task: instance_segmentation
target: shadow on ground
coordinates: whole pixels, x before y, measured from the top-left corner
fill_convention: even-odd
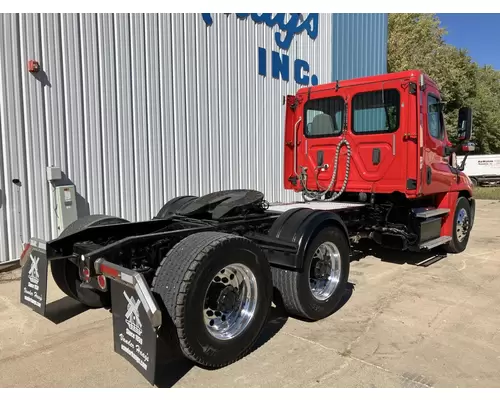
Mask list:
[[[180,348],[177,336],[170,320],[169,325],[162,334],[163,338],[158,340],[158,352],[155,379],[155,385],[160,388],[169,388],[174,385],[196,365],[184,357]],[[288,318],[283,308],[279,306],[272,307],[267,323],[253,347],[250,354],[262,346],[278,333],[285,324]]]
[[[67,296],[65,297],[50,303],[46,305],[45,317],[54,323],[59,324],[68,320],[88,310],[88,308],[79,302]]]
[[[160,388],[169,388],[173,386],[195,366],[192,362],[186,359],[181,352],[177,336],[171,320],[169,318],[169,326],[165,328],[163,335],[164,339],[158,341],[158,352],[155,379],[155,385]],[[284,308],[279,292],[275,291],[274,296],[274,305],[271,309],[267,322],[255,344],[253,346],[249,354],[254,352],[271,340],[285,325],[289,318]],[[354,291],[354,284],[348,282],[345,292],[336,308],[332,313],[333,314],[339,311],[350,299]]]
[[[402,265],[406,264],[423,267],[428,267],[441,260],[447,257],[446,253],[439,250],[428,251],[419,253],[415,252],[395,250],[383,248],[374,243],[362,242],[354,246],[351,256],[351,262],[355,261],[359,261],[367,257],[372,256],[384,262],[392,263]]]

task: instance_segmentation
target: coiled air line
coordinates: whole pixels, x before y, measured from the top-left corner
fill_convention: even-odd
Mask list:
[[[302,166],[302,171],[299,177],[303,187],[302,196],[305,201],[314,201],[332,202],[338,198],[342,194],[343,194],[346,188],[348,180],[350,168],[351,152],[351,148],[350,144],[344,136],[338,144],[336,150],[335,158],[333,162],[334,169],[333,170],[332,177],[328,186],[324,192],[312,192],[307,189],[307,174]],[[339,192],[335,193],[328,199],[322,197],[329,193],[334,185],[337,176],[340,151],[343,146],[347,146],[346,172],[344,178],[343,184]],[[318,180],[316,175],[316,180],[319,187]]]

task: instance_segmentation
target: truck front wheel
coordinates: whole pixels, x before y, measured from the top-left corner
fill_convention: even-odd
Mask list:
[[[453,218],[453,226],[451,235],[452,239],[449,243],[444,246],[445,251],[449,253],[459,253],[464,251],[467,246],[473,222],[473,215],[471,212],[471,206],[467,198],[463,197],[459,197],[457,201]]]
[[[272,299],[272,279],[269,264],[263,251],[253,242],[243,237],[217,232],[202,232],[187,237],[176,244],[163,260],[153,282],[153,292],[159,295],[175,325],[181,349],[184,355],[199,365],[218,368],[236,361],[246,355],[252,348],[266,322]]]

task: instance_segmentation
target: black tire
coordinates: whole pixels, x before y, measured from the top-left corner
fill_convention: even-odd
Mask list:
[[[472,183],[473,187],[478,187],[479,185],[478,180],[475,178],[474,177],[470,178],[470,179]]]
[[[56,260],[51,262],[51,270],[52,276],[58,287],[68,296],[76,300],[90,308],[97,308],[108,307],[110,304],[110,293],[80,287],[81,281],[77,266],[68,260]],[[124,219],[102,215],[90,215],[79,219],[75,221],[63,230],[59,236],[61,238],[78,232],[88,227],[102,225],[122,223],[129,222]]]
[[[276,268],[272,268],[273,282],[275,287],[280,293],[284,307],[289,314],[301,318],[312,321],[316,321],[324,318],[332,314],[335,310],[345,293],[349,274],[350,262],[350,249],[348,241],[343,230],[336,226],[332,225],[324,228],[316,235],[307,248],[305,255],[303,271],[293,271]],[[319,300],[315,298],[309,284],[313,257],[320,244],[330,242],[337,247],[340,258],[340,275],[338,283],[332,294],[325,300]]]
[[[152,289],[161,299],[175,326],[182,353],[189,359],[202,366],[214,368],[219,368],[234,362],[243,357],[249,352],[257,339],[267,320],[272,300],[272,279],[269,265],[264,253],[255,243],[243,237],[217,232],[203,232],[189,236],[176,244],[163,260],[154,280]],[[220,270],[234,263],[240,263],[246,265],[254,275],[257,285],[257,300],[253,316],[244,330],[233,338],[224,340],[216,338],[210,334],[204,320],[205,294],[213,279]]]
[[[157,219],[164,219],[169,217],[173,215],[180,209],[193,201],[199,197],[193,196],[179,196],[168,201],[160,210],[156,216]]]
[[[455,208],[455,212],[453,216],[453,226],[451,235],[452,239],[450,242],[443,246],[445,251],[449,253],[461,253],[466,249],[470,235],[473,220],[473,216],[471,212],[471,207],[469,202],[467,198],[463,197],[459,197]],[[460,241],[459,235],[457,231],[457,226],[459,223],[459,217],[461,220],[465,212],[465,225],[464,229],[466,229],[465,235]]]

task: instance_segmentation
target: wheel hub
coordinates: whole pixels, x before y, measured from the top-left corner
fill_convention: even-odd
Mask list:
[[[461,242],[465,239],[469,230],[469,218],[467,213],[465,209],[461,209],[458,214],[456,228],[457,239]]]
[[[207,290],[205,297],[203,315],[206,327],[210,335],[220,340],[226,340],[234,338],[244,331],[252,319],[256,309],[258,296],[256,278],[252,271],[245,265],[241,264],[232,264],[220,270],[214,277]]]
[[[226,286],[221,292],[218,299],[217,304],[217,308],[220,312],[224,313],[228,313],[236,310],[237,306],[239,302],[239,297],[238,290],[232,286]]]
[[[320,279],[324,279],[328,277],[330,273],[331,268],[329,260],[321,260],[323,261],[318,261],[315,266],[315,278]]]
[[[323,242],[317,249],[311,262],[309,286],[312,294],[317,300],[326,301],[332,296],[336,289],[340,280],[341,270],[341,263],[340,252],[335,244],[331,242]]]

